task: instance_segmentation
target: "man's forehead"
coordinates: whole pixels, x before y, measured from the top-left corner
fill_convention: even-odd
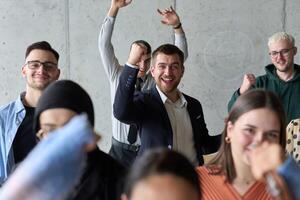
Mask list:
[[[57,61],[56,57],[55,56],[51,51],[39,49],[35,49],[31,51],[26,58],[26,60],[33,60],[31,59],[37,60],[44,59],[51,61]]]
[[[159,55],[158,53],[155,59],[156,63],[158,63],[166,61],[170,61],[174,62],[181,63],[180,60],[179,56],[176,54],[172,54],[168,55],[170,54],[159,53]]]
[[[275,49],[281,48],[283,49],[287,47],[290,48],[292,47],[292,43],[289,41],[285,39],[282,39],[275,41],[270,44],[269,47],[270,50]]]

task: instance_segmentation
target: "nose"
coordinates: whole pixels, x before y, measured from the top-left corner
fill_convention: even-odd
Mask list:
[[[47,72],[47,66],[46,68],[42,62],[40,65],[36,70],[36,71],[41,72],[39,73]]]
[[[172,70],[171,66],[167,66],[164,71],[165,74],[167,75],[171,75],[172,74]]]
[[[264,138],[263,134],[257,133],[253,139],[252,144],[256,145],[257,146],[263,143],[264,142]]]
[[[283,56],[281,52],[280,52],[277,54],[276,61],[282,60],[280,59],[283,59]]]

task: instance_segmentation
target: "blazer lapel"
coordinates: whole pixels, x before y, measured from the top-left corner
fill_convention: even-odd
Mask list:
[[[164,129],[168,130],[167,132],[171,134],[167,136],[168,144],[174,145],[173,144],[173,135],[171,123],[169,118],[165,107],[157,90],[156,87],[153,87],[151,91],[151,93],[154,99],[153,103],[155,103],[155,107],[159,110],[157,111],[160,112],[161,117],[162,115],[163,122],[162,124]]]

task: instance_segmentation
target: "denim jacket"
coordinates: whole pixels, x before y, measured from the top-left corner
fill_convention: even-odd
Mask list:
[[[14,166],[14,160],[12,146],[13,141],[19,127],[25,117],[26,112],[23,103],[22,104],[21,97],[26,93],[22,93],[16,100],[0,108],[0,185],[2,185],[7,178],[8,176],[11,172]]]

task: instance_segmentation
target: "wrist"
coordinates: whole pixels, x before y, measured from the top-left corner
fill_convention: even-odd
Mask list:
[[[109,10],[108,12],[108,16],[112,17],[116,17],[117,14],[119,9],[118,7],[112,5]]]
[[[182,25],[180,21],[179,24],[178,24],[174,26],[173,25],[173,29],[178,29],[182,27]]]
[[[128,64],[136,66],[137,61],[133,60],[135,59],[130,59],[130,57],[127,61]]]

